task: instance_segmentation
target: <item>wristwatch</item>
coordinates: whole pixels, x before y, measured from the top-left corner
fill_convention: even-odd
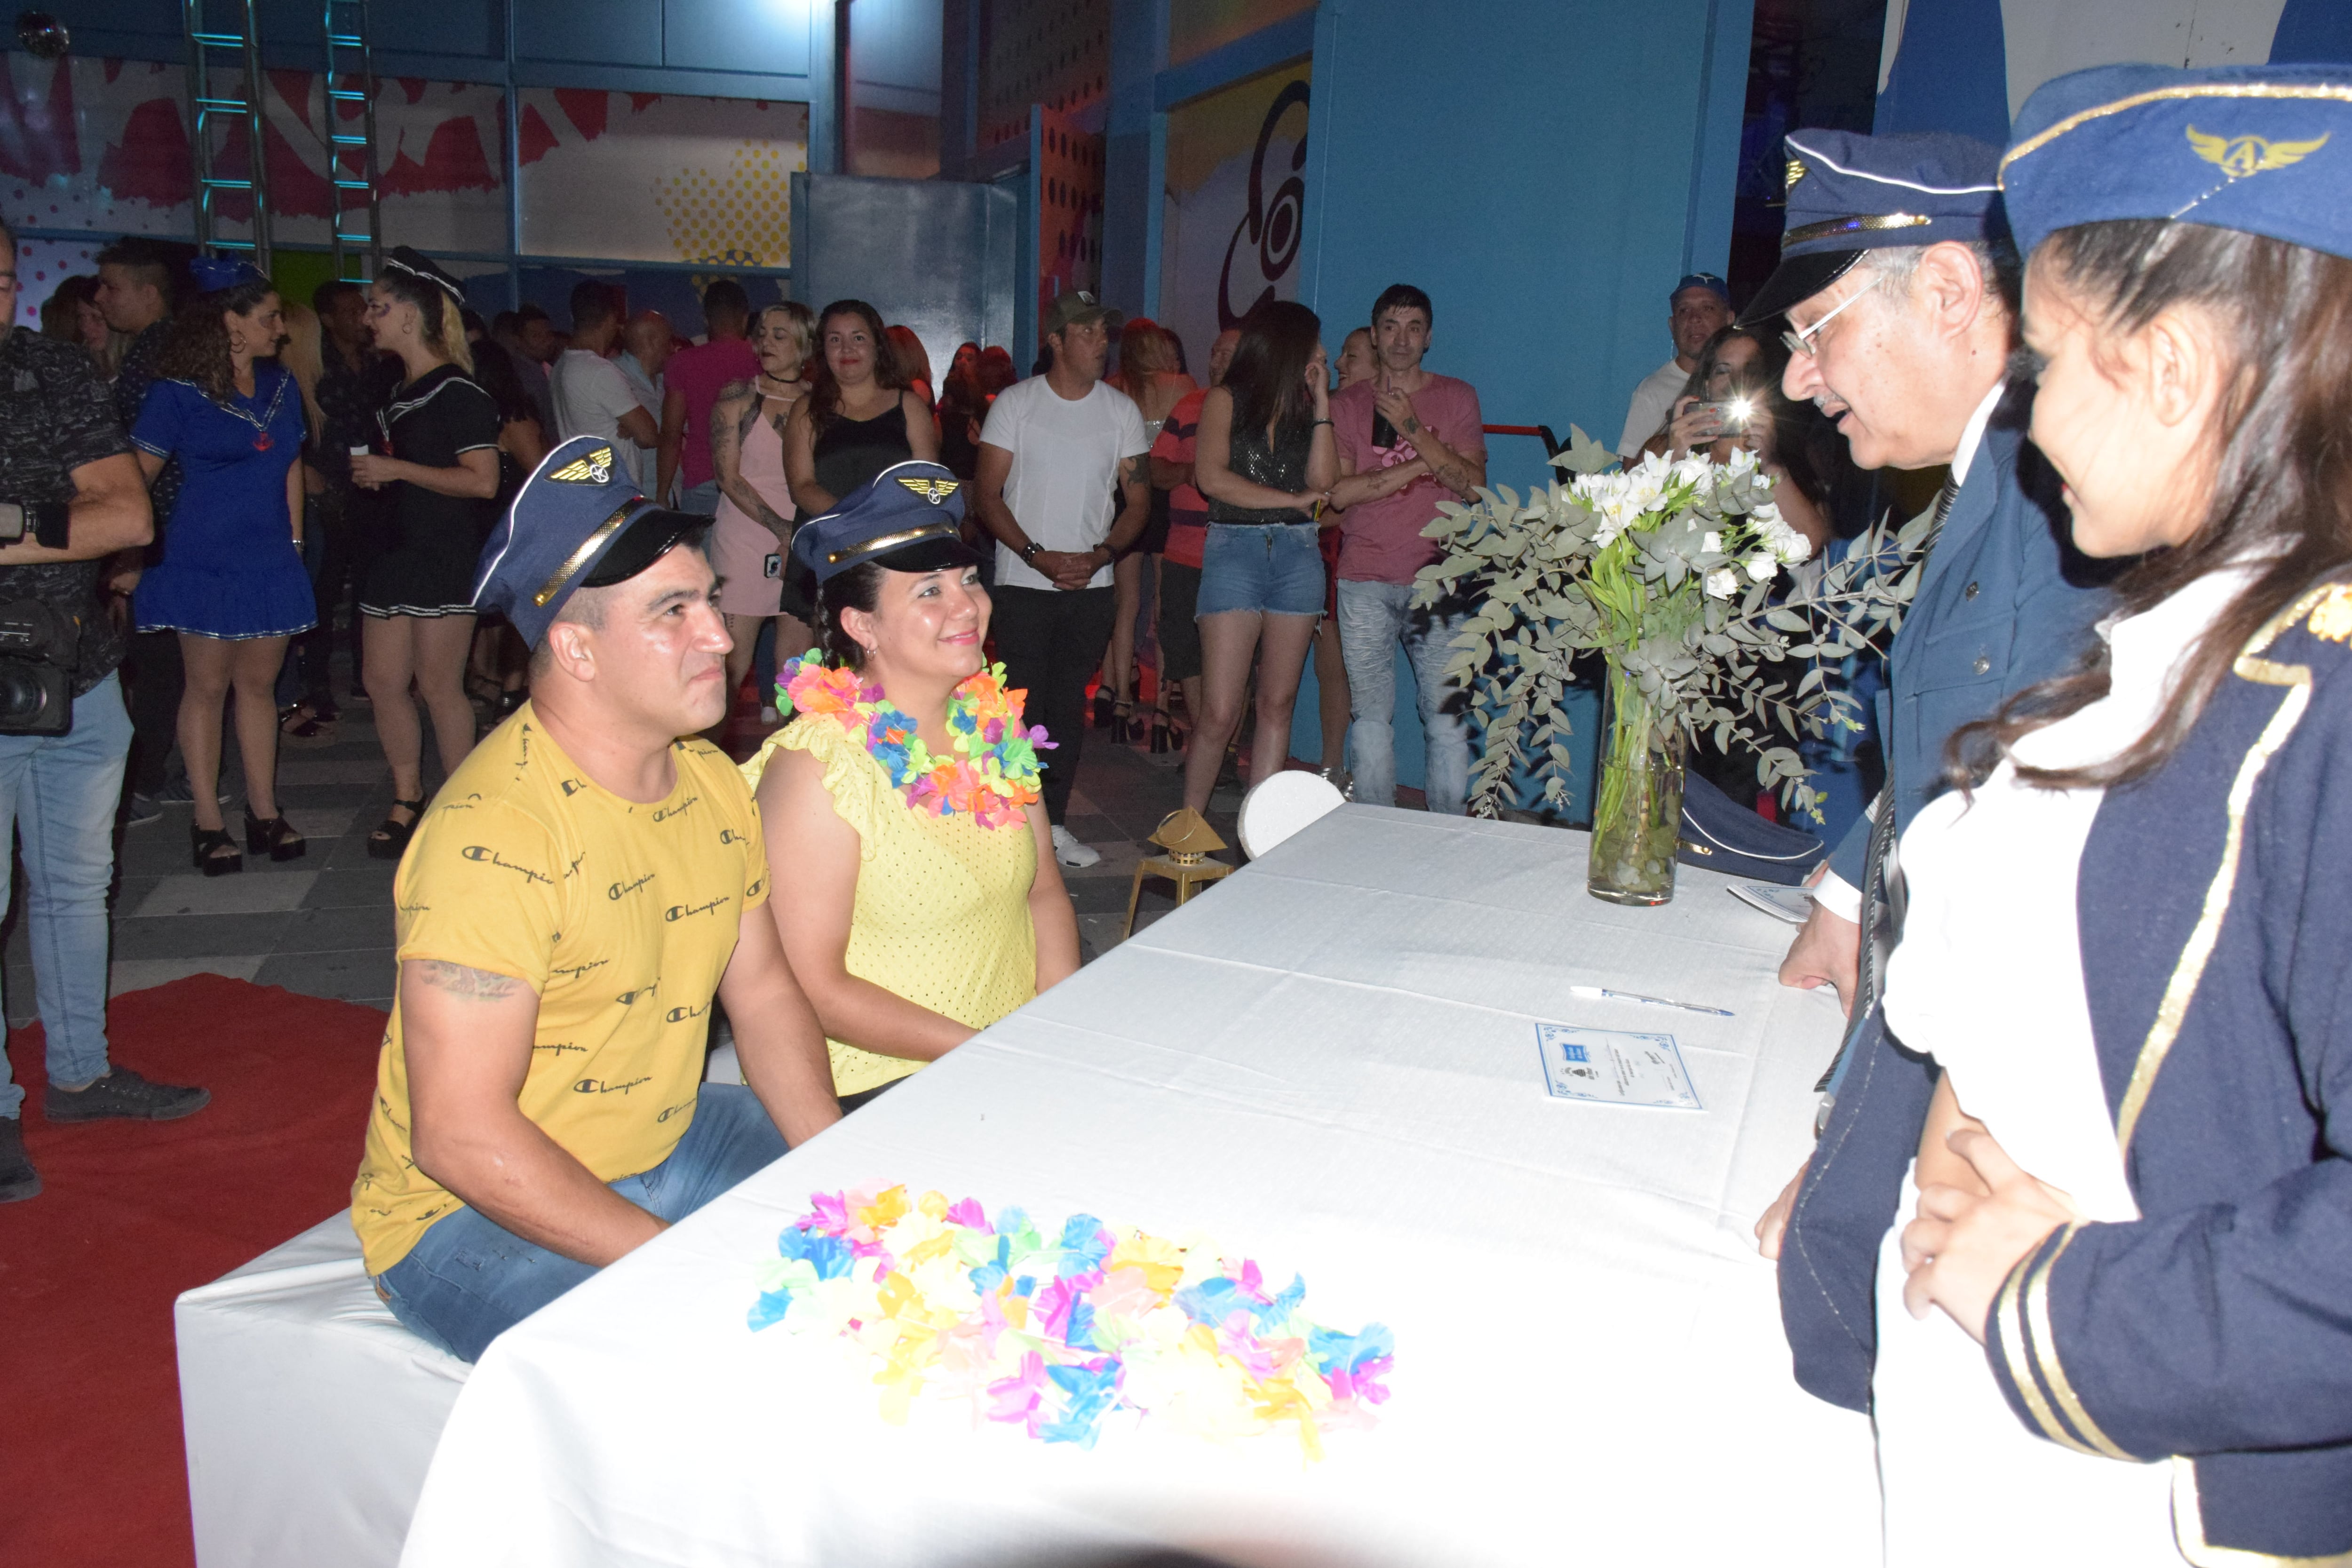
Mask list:
[[[1044,546],[1033,539],[1022,547],[1018,552],[1020,558],[1024,563],[1032,562],[1036,555],[1044,552]]]

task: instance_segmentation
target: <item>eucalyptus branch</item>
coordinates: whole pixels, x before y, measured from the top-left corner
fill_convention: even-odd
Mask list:
[[[1654,458],[1623,473],[1609,472],[1615,459],[1578,429],[1545,489],[1522,498],[1509,487],[1480,488],[1470,503],[1446,501],[1424,533],[1444,542],[1444,553],[1417,577],[1414,605],[1467,604],[1448,666],[1484,729],[1471,794],[1475,810],[1494,815],[1522,768],[1532,764],[1548,804],[1565,804],[1570,762],[1567,697],[1578,655],[1602,654],[1692,740],[1738,741],[1757,751],[1759,781],[1801,812],[1814,809],[1804,766],[1790,742],[1855,725],[1853,699],[1831,686],[1831,667],[1851,657],[1885,652],[1916,589],[1926,523],[1872,527],[1832,565],[1791,574],[1811,552],[1770,502],[1771,482],[1744,453],[1720,466],[1696,457],[1673,465]]]

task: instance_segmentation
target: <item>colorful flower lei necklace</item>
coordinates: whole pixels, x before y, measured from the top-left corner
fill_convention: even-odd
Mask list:
[[[880,687],[864,683],[853,668],[828,668],[814,650],[782,668],[776,686],[779,711],[833,715],[883,767],[908,806],[939,816],[970,813],[982,827],[1000,828],[1025,823],[1025,806],[1041,799],[1039,748],[1054,749],[1043,726],[1024,729],[1021,721],[1024,692],[1005,689],[1002,664],[987,667],[958,686],[949,699],[947,722],[958,757],[934,757],[918,733],[916,720],[888,704]]]

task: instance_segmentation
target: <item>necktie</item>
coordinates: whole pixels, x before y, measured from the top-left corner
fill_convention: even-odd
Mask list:
[[[1873,806],[1873,829],[1867,841],[1862,888],[1862,927],[1857,955],[1856,993],[1839,1051],[1815,1087],[1825,1093],[1857,1034],[1879,1002],[1883,990],[1885,963],[1900,938],[1907,904],[1907,889],[1898,862],[1895,783],[1891,772]],[[1936,500],[1928,529],[1919,546],[1923,563],[1931,552],[1955,501],[1959,487],[1956,479],[1948,475]],[[1829,1104],[1825,1100],[1818,1125],[1825,1125]]]

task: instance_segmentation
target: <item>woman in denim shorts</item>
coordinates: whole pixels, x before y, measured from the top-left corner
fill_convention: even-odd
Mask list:
[[[1248,315],[1223,384],[1207,393],[1200,416],[1193,482],[1209,502],[1208,529],[1196,612],[1203,658],[1202,705],[1187,753],[1184,803],[1205,811],[1229,741],[1244,707],[1253,655],[1257,660],[1256,722],[1248,779],[1252,785],[1285,767],[1293,708],[1317,620],[1325,611],[1325,568],[1316,540],[1317,521],[1338,478],[1337,450],[1328,412],[1328,363],[1316,313],[1292,301],[1269,301]]]

